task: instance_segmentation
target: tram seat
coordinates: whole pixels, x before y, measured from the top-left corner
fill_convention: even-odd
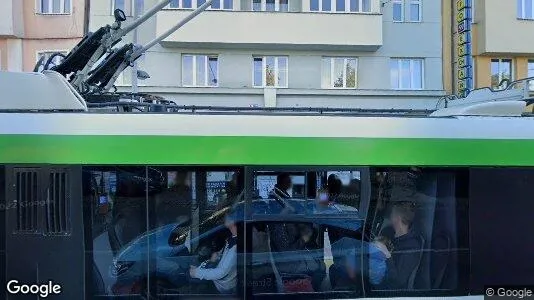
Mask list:
[[[272,249],[271,233],[269,229],[269,227],[267,227],[267,234],[268,240],[267,242],[269,254],[269,258],[271,266],[272,267],[275,279],[277,292],[280,293],[284,293],[284,287],[282,278],[276,266],[276,265],[273,254]]]
[[[106,293],[105,283],[104,283],[102,275],[97,266],[95,261],[93,259],[92,262],[92,277],[93,289],[92,293],[95,295],[105,295]]]
[[[419,259],[417,264],[412,271],[409,278],[408,283],[408,290],[412,290],[415,289],[416,285],[416,278],[417,278],[421,268],[425,251],[424,252],[425,244],[425,240],[421,235],[417,235],[420,242],[421,247],[420,248],[419,255]]]
[[[120,226],[120,220],[115,221],[117,222],[112,222],[108,228],[108,236],[110,247],[114,256],[117,255],[121,248],[121,243],[117,233],[117,227]]]
[[[433,240],[432,266],[432,289],[439,289],[443,288],[443,280],[448,269],[451,247],[451,241],[449,235],[443,232],[436,235]]]

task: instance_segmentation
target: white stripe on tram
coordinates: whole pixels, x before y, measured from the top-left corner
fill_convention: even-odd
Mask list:
[[[534,118],[467,118],[453,119],[419,118],[359,117],[309,116],[222,115],[134,114],[103,114],[47,113],[26,114],[10,113],[0,115],[0,134],[39,134],[62,135],[151,135],[174,136],[264,136],[287,137],[351,137],[374,138],[445,138],[468,139],[534,139]]]

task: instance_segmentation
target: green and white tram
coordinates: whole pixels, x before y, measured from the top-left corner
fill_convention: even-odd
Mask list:
[[[20,285],[52,282],[61,285],[61,293],[53,299],[104,299],[113,297],[166,299],[187,298],[298,298],[457,297],[483,295],[486,286],[530,284],[534,282],[534,263],[531,258],[534,240],[532,231],[534,174],[534,119],[526,116],[489,116],[485,106],[483,116],[443,116],[376,115],[342,112],[233,112],[118,113],[86,111],[82,101],[68,106],[42,108],[40,102],[19,108],[3,107],[0,116],[0,184],[2,198],[0,251],[2,268],[1,282],[16,279]],[[219,269],[231,234],[224,226],[227,212],[236,226],[236,263],[218,276],[200,279],[191,274],[191,265],[213,259],[211,269]],[[377,276],[375,253],[370,246],[381,236],[391,241],[384,276]],[[415,244],[405,249],[398,228],[408,229]],[[323,205],[330,210],[324,214],[316,205]],[[270,193],[276,186],[284,193]],[[16,295],[6,294],[6,299],[17,299]]]

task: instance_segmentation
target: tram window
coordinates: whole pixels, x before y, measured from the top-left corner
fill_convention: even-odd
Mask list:
[[[350,214],[362,217],[365,213],[359,212],[361,192],[360,172],[356,170],[352,171],[338,171],[334,170],[316,171],[293,171],[289,168],[287,171],[271,170],[258,170],[253,173],[253,199],[256,204],[252,206],[253,214],[268,214],[272,215],[281,214]]]
[[[354,296],[362,295],[361,276],[361,262],[362,240],[361,231],[364,220],[340,218],[319,218],[295,217],[291,216],[280,217],[278,221],[262,221],[256,219],[247,225],[247,231],[251,232],[252,239],[251,248],[247,252],[252,253],[247,280],[247,285],[251,288],[254,295],[277,293],[287,294],[300,293],[307,293],[320,294],[336,292],[349,292]],[[335,240],[329,239],[329,232],[334,230],[340,234]]]
[[[233,238],[234,230],[241,226],[244,215],[242,200],[243,196],[243,171],[234,169],[224,169],[164,167],[148,167],[149,181],[162,182],[153,192],[149,192],[148,203],[151,229],[156,233],[149,243],[155,250],[150,258],[150,289],[157,295],[208,295],[235,294],[237,290],[237,236]]]
[[[147,217],[146,187],[154,184],[147,182],[146,167],[83,167],[83,185],[85,206],[91,218],[91,231],[85,234],[92,234],[92,255],[94,270],[90,285],[97,287],[93,291],[93,296],[118,295],[132,295],[145,293],[147,289],[147,278],[135,275],[147,274],[148,256],[147,249],[148,235]]]
[[[382,169],[373,174],[371,200],[366,230],[370,240],[387,239],[391,241],[391,249],[387,267],[387,275],[382,282],[373,282],[370,269],[364,278],[372,293],[390,292],[394,291],[401,294],[419,291],[444,290],[454,291],[461,288],[458,278],[459,272],[468,272],[462,268],[467,264],[462,263],[468,256],[468,245],[463,235],[467,236],[467,231],[466,211],[459,209],[467,202],[463,175],[467,170],[415,168],[397,168]],[[372,260],[372,253],[365,258]]]

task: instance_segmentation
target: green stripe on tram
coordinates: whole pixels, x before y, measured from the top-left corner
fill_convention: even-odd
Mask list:
[[[130,165],[143,164],[228,165],[408,165],[437,165],[534,166],[534,140],[497,140],[397,138],[321,138],[299,137],[266,137],[248,136],[244,137],[174,136],[108,136],[74,135],[67,136],[51,135],[1,135],[0,140],[0,163],[99,164],[126,164]]]

